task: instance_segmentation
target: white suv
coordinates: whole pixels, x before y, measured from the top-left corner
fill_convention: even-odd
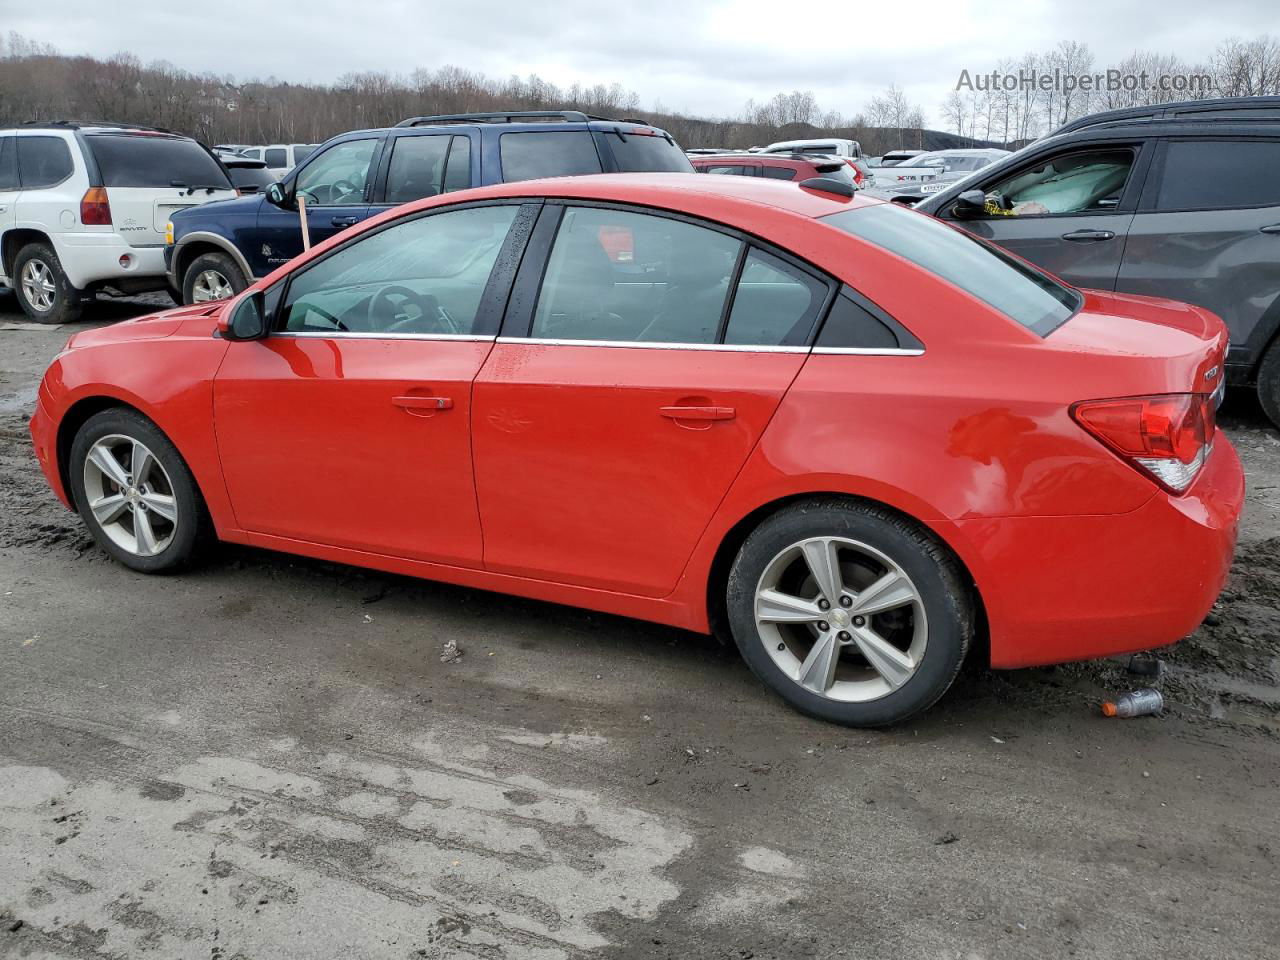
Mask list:
[[[239,149],[238,156],[264,161],[268,169],[277,177],[282,178],[291,170],[314,152],[319,145],[314,144],[279,144],[245,147]]]
[[[237,195],[220,163],[198,141],[159,130],[128,126],[61,122],[32,124],[0,131],[0,286],[12,286],[24,311],[37,322],[60,323],[76,320],[83,306],[100,288],[129,295],[167,287],[164,254],[166,224],[176,210]]]

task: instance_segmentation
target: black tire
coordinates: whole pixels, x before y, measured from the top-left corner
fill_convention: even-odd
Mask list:
[[[232,257],[224,253],[210,252],[201,255],[191,262],[184,274],[182,282],[182,303],[188,305],[196,302],[194,292],[197,280],[203,273],[212,272],[221,276],[229,286],[233,296],[247,289],[249,282]]]
[[[1274,426],[1280,429],[1280,338],[1276,338],[1269,346],[1259,367],[1257,382],[1257,392],[1263,410]]]
[[[199,558],[213,538],[211,521],[202,497],[190,470],[174,445],[152,422],[138,412],[124,408],[112,408],[91,416],[79,429],[71,447],[68,470],[73,499],[82,518],[96,541],[113,557],[126,566],[145,573],[169,573],[188,567]],[[114,435],[139,441],[145,445],[162,469],[176,505],[177,520],[165,548],[150,556],[141,556],[122,547],[105,530],[90,508],[85,476],[85,461],[94,444],[102,439]]]
[[[847,500],[827,498],[794,503],[767,518],[745,539],[728,576],[727,607],[735,642],[750,668],[773,692],[802,713],[846,726],[875,727],[898,723],[933,705],[949,688],[960,669],[974,634],[974,604],[970,585],[957,561],[944,547],[917,525],[888,510]],[[840,537],[867,545],[895,562],[915,586],[928,623],[927,641],[915,671],[902,685],[878,698],[857,702],[832,699],[803,686],[774,660],[755,621],[756,590],[771,561],[792,546],[813,537]]]
[[[76,321],[82,313],[81,293],[70,284],[53,249],[46,243],[33,243],[25,246],[19,251],[14,261],[13,278],[14,289],[20,304],[27,315],[36,322],[48,324],[62,324]],[[23,273],[31,263],[36,263],[46,271],[54,287],[52,304],[43,310],[29,299],[23,285]]]

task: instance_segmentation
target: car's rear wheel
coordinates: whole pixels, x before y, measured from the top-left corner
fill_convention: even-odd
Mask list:
[[[55,252],[47,243],[33,243],[21,248],[14,261],[15,291],[22,308],[33,321],[49,324],[61,324],[76,321],[82,312],[80,293],[70,285]]]
[[[227,299],[245,290],[248,286],[247,279],[231,257],[222,253],[206,253],[196,258],[189,266],[184,276],[183,287],[183,302],[187,304],[201,303]]]
[[[881,508],[840,499],[794,503],[766,519],[744,542],[728,576],[727,605],[734,638],[747,664],[775,692],[803,713],[850,726],[878,726],[899,722],[934,704],[950,686],[960,668],[973,634],[974,613],[971,591],[957,562],[942,545],[913,523]]]
[[[72,493],[79,512],[97,542],[122,564],[143,572],[158,573],[179,569],[191,563],[207,539],[211,523],[193,477],[176,448],[154,424],[134,411],[113,408],[94,415],[79,430],[72,444],[69,466]]]
[[[1257,391],[1262,408],[1274,426],[1280,427],[1280,337],[1268,347],[1259,368],[1257,382]]]

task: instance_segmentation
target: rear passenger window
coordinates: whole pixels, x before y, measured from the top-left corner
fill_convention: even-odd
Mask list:
[[[1280,205],[1280,141],[1174,141],[1167,144],[1163,172],[1156,199],[1156,210],[1197,210]]]
[[[73,171],[73,163],[67,143],[63,139],[55,137],[30,136],[17,138],[17,161],[22,189],[34,189],[56,185],[69,177]]]
[[[16,161],[15,137],[0,137],[0,190],[17,190],[19,185]]]
[[[777,167],[765,165],[762,170],[763,176],[767,178],[771,178],[783,180],[792,180],[796,177],[797,171],[793,168]]]
[[[806,342],[825,298],[826,285],[778,258],[753,248],[746,259],[735,295],[724,338],[725,344],[768,346],[797,346]]]
[[[705,344],[715,343],[742,243],[726,234],[669,218],[607,209],[570,208],[565,211],[553,247],[534,314],[531,337],[552,339]]]
[[[387,176],[386,203],[398,204],[441,194],[451,137],[446,135],[399,136],[394,142]]]
[[[500,136],[500,152],[503,180],[509,182],[550,177],[600,173],[602,168],[592,135],[585,131],[563,131],[559,132],[537,132],[507,133]]]
[[[754,176],[753,171],[750,167],[739,165],[715,165],[704,168],[704,172],[710,174],[723,175]]]
[[[287,151],[283,148],[270,148],[265,151],[265,161],[268,167],[275,168],[283,168],[289,166],[287,159]]]

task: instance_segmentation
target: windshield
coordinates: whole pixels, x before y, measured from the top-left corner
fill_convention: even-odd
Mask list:
[[[99,168],[104,186],[152,188],[173,186],[230,189],[231,185],[216,160],[194,140],[163,136],[141,135],[109,135],[96,134],[85,137]]]
[[[889,202],[871,207],[849,210],[822,218],[823,222],[912,262],[984,302],[1030,330],[1044,336],[1070,318],[1083,303],[1080,295],[1032,266],[963,231],[945,225],[928,216]]]
[[[903,167],[938,166],[942,165],[947,159],[939,154],[929,154],[927,153],[915,156],[896,165]]]
[[[607,141],[616,161],[618,172],[693,172],[693,168],[683,150],[663,136],[641,135],[622,130],[623,140],[610,130],[607,134]]]

